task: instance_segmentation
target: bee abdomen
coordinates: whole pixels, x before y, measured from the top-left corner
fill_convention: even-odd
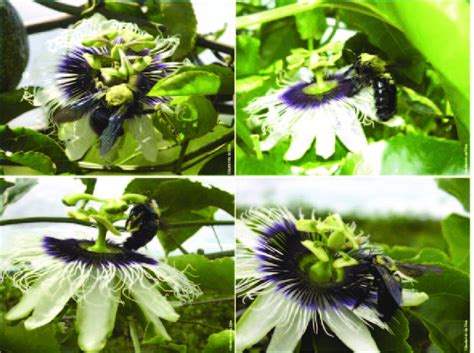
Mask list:
[[[397,91],[396,86],[392,78],[384,76],[374,78],[373,83],[374,94],[376,111],[377,117],[382,121],[387,121],[391,119],[396,112],[397,102]]]

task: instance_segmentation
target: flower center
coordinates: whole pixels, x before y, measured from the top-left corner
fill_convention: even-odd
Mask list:
[[[106,101],[108,105],[114,106],[118,106],[133,101],[133,93],[127,85],[128,84],[121,84],[113,86],[107,91],[106,96]]]
[[[339,83],[335,80],[325,81],[324,80],[321,82],[316,82],[302,89],[303,93],[313,96],[319,96],[325,93],[327,93],[333,90],[337,87]]]
[[[67,263],[77,263],[96,267],[111,266],[122,267],[135,264],[147,264],[154,265],[158,263],[157,261],[137,252],[128,250],[115,243],[108,241],[106,247],[108,252],[99,252],[89,251],[90,247],[94,245],[94,241],[73,239],[59,239],[47,236],[43,238],[43,247],[48,255]]]

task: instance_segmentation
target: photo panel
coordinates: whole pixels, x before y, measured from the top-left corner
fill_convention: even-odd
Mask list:
[[[0,351],[11,353],[101,352],[106,353],[133,352],[234,352],[234,191],[233,182],[225,177],[164,179],[116,177],[86,178],[0,178],[2,192],[0,252],[1,256],[0,317]]]
[[[237,106],[237,175],[469,175],[469,131],[470,82],[469,29],[470,3],[463,0],[439,1],[349,1],[335,0],[313,1],[237,1],[236,80]]]
[[[233,104],[234,82],[235,4],[233,0],[214,1],[213,10],[219,12],[219,17],[208,11],[207,1],[79,1],[67,2],[10,0],[3,3],[0,9],[2,26],[0,103],[2,107],[2,118],[0,122],[1,160],[3,173],[7,175],[106,174],[153,174],[232,175],[234,168],[234,111]]]
[[[237,323],[236,328],[236,352],[302,353],[313,352],[454,352],[469,351],[470,264],[469,257],[469,179],[397,178],[282,178],[246,178],[239,181],[236,196],[237,237],[236,268]]]

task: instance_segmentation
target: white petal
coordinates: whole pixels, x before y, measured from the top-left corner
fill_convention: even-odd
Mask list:
[[[276,132],[273,132],[262,141],[260,143],[260,149],[265,152],[271,150],[284,136],[284,134]]]
[[[373,88],[370,86],[363,89],[358,93],[354,96],[348,99],[351,105],[358,110],[365,116],[371,118],[372,120],[379,121],[376,110],[374,94]]]
[[[379,351],[374,340],[371,335],[370,331],[361,319],[344,307],[339,307],[339,310],[334,310],[330,305],[326,305],[326,311],[322,313],[322,317],[325,324],[327,324],[332,331],[344,344],[356,353],[379,353]]]
[[[156,161],[158,153],[158,146],[159,134],[154,127],[152,121],[149,116],[142,116],[126,120],[127,126],[130,132],[134,137],[138,144],[143,155],[147,160],[152,161]]]
[[[271,293],[266,293],[257,297],[257,298],[249,307],[237,323],[236,328],[236,352],[241,352],[246,348],[250,347],[260,341],[276,324],[276,320],[281,313],[275,310],[279,305],[275,305],[275,294]]]
[[[140,307],[146,314],[149,317],[155,316],[170,321],[174,322],[178,320],[179,316],[175,311],[171,304],[167,300],[149,281],[144,278],[140,278],[140,280],[136,282],[129,287],[131,293]]]
[[[239,251],[237,251],[237,256],[235,272],[235,278],[238,279],[258,277],[258,271],[259,261],[251,255],[247,255],[247,254],[239,256]],[[239,248],[239,245],[236,247]]]
[[[90,126],[89,117],[84,117],[75,122],[61,124],[58,134],[59,139],[66,142],[66,149],[65,151],[68,158],[74,161],[82,158],[94,143],[98,139]]]
[[[296,124],[291,128],[292,132],[291,143],[290,147],[286,153],[284,158],[287,160],[292,161],[300,159],[307,152],[316,136],[316,132],[314,128],[314,125],[310,123],[311,116],[307,116],[306,118],[300,118]]]
[[[19,303],[12,308],[6,315],[5,318],[8,320],[18,320],[23,318],[29,315],[33,310],[43,295],[47,295],[50,288],[58,281],[58,277],[56,276],[56,272],[55,272],[39,279],[22,297]]]
[[[289,326],[277,326],[272,335],[271,340],[266,352],[269,353],[292,353],[299,341],[303,335],[310,321],[310,316],[307,311],[305,314],[299,315],[293,320]]]
[[[336,137],[332,122],[326,114],[318,114],[315,118],[317,122],[316,125],[316,154],[326,159],[330,157],[334,154],[335,150]]]
[[[367,145],[367,140],[361,125],[357,117],[357,113],[354,109],[347,107],[338,107],[338,113],[333,115],[334,121],[334,126],[337,135],[341,141],[346,147],[349,150],[357,153],[362,151]]]
[[[365,321],[369,323],[374,324],[381,328],[386,330],[390,330],[389,326],[384,322],[381,320],[376,311],[368,307],[362,306],[360,306],[352,310],[358,317]]]
[[[236,236],[240,243],[241,243],[246,247],[250,249],[254,249],[257,247],[259,238],[257,234],[253,232],[250,228],[246,226],[244,222],[240,220],[237,220],[235,225],[236,227]]]
[[[145,315],[148,320],[152,323],[154,329],[155,335],[163,339],[163,340],[167,341],[171,340],[171,338],[168,333],[165,327],[159,318],[155,316],[148,316],[146,311]]]
[[[87,289],[86,295],[79,301],[77,306],[76,325],[78,336],[78,344],[81,350],[88,352],[91,351],[100,351],[105,347],[107,339],[111,334],[114,327],[117,310],[120,299],[120,295],[119,291],[113,289],[113,284],[111,283],[107,286],[101,287],[101,284],[93,281]]]
[[[29,331],[47,324],[55,318],[65,306],[69,300],[83,284],[87,276],[72,278],[66,273],[62,274],[57,274],[56,279],[49,288],[48,291],[42,291],[39,298],[32,315],[24,322],[25,328]]]
[[[418,292],[404,289],[402,292],[402,301],[401,305],[404,306],[416,306],[420,305],[430,298],[429,297],[426,293],[422,292]]]

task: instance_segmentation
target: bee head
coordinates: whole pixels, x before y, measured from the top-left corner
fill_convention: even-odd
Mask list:
[[[385,61],[378,57],[378,56],[366,53],[361,53],[359,56],[358,60],[361,65],[368,65],[375,70],[379,72],[383,72],[386,70],[387,64]]]

